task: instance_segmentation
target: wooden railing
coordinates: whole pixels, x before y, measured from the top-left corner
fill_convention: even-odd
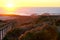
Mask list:
[[[0,29],[0,40],[2,40],[4,38],[8,31],[12,30],[14,27],[14,22],[12,21],[7,23],[1,28]]]

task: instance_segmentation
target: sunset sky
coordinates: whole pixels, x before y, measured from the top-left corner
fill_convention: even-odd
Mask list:
[[[27,7],[60,7],[60,0],[0,0],[0,10],[2,10],[3,12],[4,12],[8,14],[9,11],[9,14],[11,13],[12,15],[13,11],[16,11],[17,10],[19,11],[18,9],[20,9],[21,7],[26,7],[27,8]],[[24,10],[24,9],[23,10]],[[4,10],[4,11],[3,11]]]
[[[60,7],[60,0],[0,0],[0,7],[7,7],[7,5],[13,5],[15,7]]]

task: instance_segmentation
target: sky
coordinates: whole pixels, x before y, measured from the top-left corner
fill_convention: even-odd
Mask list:
[[[16,14],[24,14],[27,12],[27,13],[30,12],[37,12],[38,14],[43,12],[56,13],[60,13],[60,0],[0,0],[0,15],[1,13],[10,14],[14,14],[16,11]],[[22,13],[20,13],[20,12],[21,12]]]
[[[48,7],[46,6],[51,7],[60,7],[60,0],[0,0],[0,7],[5,7],[9,4],[11,4],[15,7]]]

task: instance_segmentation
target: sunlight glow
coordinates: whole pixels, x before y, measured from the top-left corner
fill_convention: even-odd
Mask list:
[[[12,12],[5,12],[7,13],[2,13],[5,15],[16,15]]]
[[[14,6],[14,5],[10,3],[9,3],[5,6],[9,8],[15,7]]]
[[[15,8],[13,3],[8,3],[5,5],[5,9],[8,11],[14,11],[14,7]]]

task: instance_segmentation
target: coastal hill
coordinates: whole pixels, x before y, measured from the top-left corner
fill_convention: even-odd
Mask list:
[[[28,34],[30,35],[29,33],[31,32],[32,34],[31,35],[35,33],[36,34],[36,32],[38,32],[38,35],[39,35],[40,32],[42,31],[42,32],[44,32],[43,34],[46,32],[46,34],[48,34],[48,35],[46,35],[45,36],[41,34],[42,35],[41,37],[43,36],[43,39],[46,36],[47,39],[49,38],[47,36],[48,36],[52,38],[52,36],[54,37],[54,40],[55,40],[55,38],[57,39],[58,34],[57,33],[59,33],[60,32],[60,16],[59,15],[50,15],[50,14],[45,13],[41,15],[35,15],[34,13],[33,15],[30,16],[21,16],[21,15],[5,15],[5,16],[9,16],[10,19],[7,20],[7,17],[6,20],[2,20],[7,22],[7,21],[14,24],[13,26],[13,30],[10,31],[6,34],[6,36],[3,38],[3,40],[9,39],[8,40],[15,40],[15,39],[24,40]],[[34,35],[36,37],[37,36],[37,37],[40,37],[40,36],[38,36],[36,35],[36,36]],[[26,40],[28,40],[29,35]],[[44,29],[45,31],[43,31]],[[49,36],[50,34],[51,36]],[[34,37],[32,38],[33,39]],[[24,39],[21,38],[24,38]],[[42,30],[40,31],[40,30]],[[48,32],[50,32],[48,33]],[[49,34],[49,33],[51,33]],[[14,34],[12,35],[12,34]],[[53,34],[55,34],[53,35]],[[54,35],[56,35],[54,36]],[[9,26],[9,25],[8,25]],[[14,36],[13,35],[14,35]],[[59,39],[59,38],[58,38]]]

